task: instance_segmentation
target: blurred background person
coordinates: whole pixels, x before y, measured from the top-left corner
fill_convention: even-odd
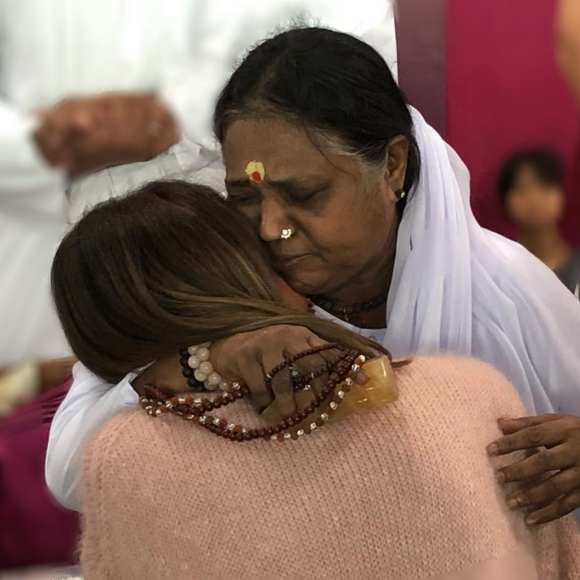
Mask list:
[[[393,9],[386,0],[362,0],[355,4],[347,0],[278,0],[266,3],[255,0],[101,0],[96,11],[88,0],[56,0],[49,3],[0,1],[0,367],[34,358],[48,359],[68,355],[68,348],[58,324],[49,297],[47,273],[56,247],[70,221],[74,221],[88,207],[109,197],[121,195],[143,182],[167,176],[191,178],[223,190],[223,169],[219,149],[211,133],[211,113],[215,100],[240,54],[274,29],[306,14],[325,24],[364,37],[394,64],[396,60]]]
[[[499,181],[500,196],[507,215],[516,227],[518,240],[522,245],[554,271],[566,286],[579,298],[580,290],[580,255],[566,241],[560,231],[559,224],[565,212],[564,165],[560,157],[549,149],[531,149],[517,153],[507,160],[501,171]]]

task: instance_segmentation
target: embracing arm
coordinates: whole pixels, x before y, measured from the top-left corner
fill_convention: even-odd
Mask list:
[[[138,396],[130,384],[135,375],[131,374],[115,387],[103,382],[87,370],[82,364],[78,362],[73,371],[74,383],[54,418],[50,432],[45,469],[46,481],[51,492],[62,505],[69,509],[80,510],[80,501],[78,495],[81,473],[82,457],[88,441],[95,431],[109,419],[121,411],[134,406],[138,403]]]
[[[580,508],[580,304],[573,296],[546,267],[518,246],[506,246],[505,250],[515,255],[523,267],[517,268],[518,276],[516,281],[508,276],[502,276],[502,294],[497,297],[494,312],[479,310],[480,306],[474,304],[474,354],[492,364],[503,372],[517,388],[530,416],[504,422],[500,426],[505,436],[490,448],[490,454],[510,454],[517,450],[542,451],[534,456],[509,466],[503,473],[506,483],[527,482],[527,492],[510,498],[515,506],[529,511],[528,523],[545,523]],[[547,481],[537,484],[537,476],[548,477]]]

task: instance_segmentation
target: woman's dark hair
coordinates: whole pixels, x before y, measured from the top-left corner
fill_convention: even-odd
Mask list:
[[[283,302],[266,254],[257,236],[246,219],[211,189],[179,181],[159,181],[147,185],[126,197],[105,202],[86,214],[64,239],[56,254],[52,270],[52,292],[62,326],[74,353],[94,374],[111,383],[119,382],[127,373],[160,358],[175,354],[184,347],[280,324],[302,325],[325,339],[356,349],[368,356],[383,348],[331,322],[306,314],[298,314]]]
[[[561,158],[554,152],[548,149],[531,149],[518,152],[508,159],[501,170],[498,182],[498,187],[500,194],[501,201],[505,204],[510,193],[513,189],[519,176],[521,171],[526,168],[530,168],[535,174],[542,184],[548,186],[563,187],[564,166]]]
[[[223,145],[229,125],[238,118],[276,116],[297,124],[305,129],[315,142],[317,133],[337,138],[351,152],[370,164],[384,164],[389,141],[397,136],[406,136],[410,145],[405,191],[409,193],[419,177],[420,158],[411,115],[402,91],[398,87],[386,62],[370,45],[347,34],[321,28],[297,28],[282,33],[264,42],[252,50],[233,74],[217,102],[214,118],[214,132]],[[404,208],[405,198],[399,204],[401,213]]]

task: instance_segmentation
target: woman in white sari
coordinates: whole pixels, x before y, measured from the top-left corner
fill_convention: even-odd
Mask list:
[[[278,0],[271,2],[244,0],[102,0],[97,4],[88,0],[56,0],[49,2],[0,2],[0,367],[34,358],[47,359],[65,356],[70,353],[50,301],[48,274],[55,250],[69,224],[95,203],[124,194],[143,183],[168,176],[187,178],[221,188],[223,171],[219,147],[212,135],[210,122],[215,100],[243,51],[275,29],[304,15],[341,30],[362,36],[379,49],[391,64],[396,64],[394,18],[391,4],[385,0],[363,0],[355,4],[347,0]]]
[[[517,507],[532,507],[531,521],[544,522],[570,512],[580,504],[580,418],[580,306],[553,274],[521,247],[478,226],[469,207],[469,173],[459,158],[415,110],[409,110],[384,60],[369,46],[345,34],[314,28],[282,33],[252,51],[230,80],[216,107],[215,128],[223,147],[229,200],[252,220],[280,272],[293,289],[310,298],[318,315],[336,319],[387,346],[396,355],[443,352],[473,356],[495,365],[515,384],[530,414],[565,413],[569,415],[507,421],[503,426],[506,437],[490,445],[490,455],[531,447],[550,446],[535,457],[506,468],[499,476],[506,481],[522,480],[547,472],[556,472],[549,481],[509,500]],[[47,461],[47,480],[53,492],[65,505],[76,506],[80,454],[89,435],[108,417],[138,401],[131,384],[133,374],[112,389],[79,365],[75,371],[75,384],[54,421]],[[255,405],[265,409],[275,398],[283,414],[291,415],[295,406],[290,383],[276,380],[269,391],[265,374],[285,358],[319,343],[318,338],[302,328],[276,327],[226,340],[212,361],[222,376],[240,379],[252,386]],[[183,381],[178,355],[146,370],[140,380],[153,382],[173,371],[176,380]]]

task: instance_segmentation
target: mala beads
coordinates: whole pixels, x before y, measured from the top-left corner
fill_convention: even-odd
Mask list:
[[[241,442],[262,439],[270,441],[279,441],[296,440],[304,435],[308,435],[325,424],[329,419],[331,414],[336,411],[350,390],[357,372],[361,371],[361,366],[366,359],[355,351],[345,351],[335,344],[331,344],[309,350],[293,357],[280,364],[267,375],[266,380],[270,385],[273,378],[285,368],[292,368],[293,363],[307,356],[327,350],[338,349],[342,351],[342,355],[323,372],[330,372],[327,384],[311,403],[291,417],[269,427],[254,429],[248,429],[211,415],[212,411],[226,406],[248,396],[250,392],[248,387],[239,383],[233,383],[227,392],[204,400],[190,396],[170,397],[154,386],[145,386],[145,396],[141,398],[141,405],[150,416],[159,416],[164,413],[173,413],[192,423],[200,425],[212,433],[232,441]],[[306,420],[321,410],[316,419]]]
[[[186,380],[189,387],[197,392],[208,391],[215,391],[219,388],[223,391],[228,391],[231,386],[229,382],[224,380],[215,370],[209,360],[210,356],[210,343],[205,343],[198,346],[192,346],[186,349],[180,350],[180,363],[182,367],[182,373]]]

